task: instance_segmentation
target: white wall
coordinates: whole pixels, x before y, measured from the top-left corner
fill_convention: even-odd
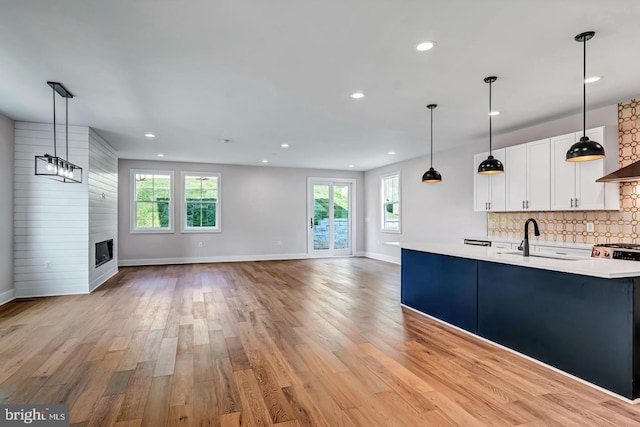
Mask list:
[[[64,183],[41,176],[34,176],[34,155],[53,154],[53,133],[51,124],[15,122],[15,181],[14,230],[15,234],[14,255],[14,277],[17,297],[88,293],[88,253],[86,249],[88,238],[88,186],[86,176],[88,164],[88,128],[69,126],[69,161],[83,168],[83,184]],[[64,145],[64,125],[57,125],[58,155]]]
[[[88,184],[89,224],[89,237],[88,246],[89,290],[91,291],[118,272],[117,236],[118,230],[118,161],[114,149],[97,133],[93,129],[89,129],[89,161]],[[95,243],[110,239],[114,239],[114,259],[96,268],[95,263]]]
[[[307,177],[351,178],[356,180],[356,218],[355,229],[358,233],[357,237],[356,252],[364,252],[363,220],[364,216],[364,173],[357,172],[254,166],[243,166],[155,161],[125,160],[119,159],[119,265],[132,265],[164,263],[206,262],[213,261],[299,258],[307,256]],[[174,170],[176,185],[179,185],[180,171],[221,172],[221,195],[222,233],[180,233],[180,203],[176,200],[174,212],[175,232],[170,234],[130,234],[130,218],[131,190],[130,169]],[[176,191],[173,197],[179,197],[180,192]],[[197,246],[202,241],[202,247]]]
[[[436,184],[424,184],[421,180],[423,174],[429,167],[429,157],[426,156],[368,171],[365,175],[366,220],[366,254],[370,257],[399,263],[400,248],[385,245],[384,242],[419,240],[426,240],[448,242],[461,242],[465,236],[486,234],[486,214],[473,211],[473,183],[472,156],[476,150],[471,146],[434,154],[434,168],[442,174],[443,182]],[[401,172],[401,233],[380,232],[382,211],[380,191],[380,176],[395,171]]]
[[[429,156],[398,163],[369,171],[365,175],[366,224],[365,239],[367,256],[399,263],[400,248],[384,245],[386,241],[426,240],[452,242],[461,242],[465,237],[486,235],[486,213],[473,211],[473,179],[477,165],[473,165],[473,154],[488,151],[488,132],[485,146],[467,146],[457,149],[434,153],[434,168],[442,174],[444,182],[437,184],[422,184],[421,176],[429,167]],[[580,114],[497,135],[493,139],[494,148],[500,148],[576,131],[582,128],[582,115]],[[381,233],[380,176],[393,171],[401,171],[401,183],[402,233]],[[618,106],[615,104],[587,112],[587,127],[607,126],[609,137],[617,136]],[[618,152],[607,156],[606,171],[611,172],[617,168]],[[494,119],[494,129],[499,128],[499,119]]]
[[[0,113],[0,304],[8,302],[15,297],[13,274],[13,240],[14,236],[13,225],[14,171],[14,156],[13,152],[14,146],[14,121],[5,116]]]

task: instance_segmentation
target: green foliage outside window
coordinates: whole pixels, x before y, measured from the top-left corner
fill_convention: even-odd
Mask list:
[[[186,221],[186,226],[190,228],[210,227],[213,228],[217,227],[218,178],[214,176],[185,176],[185,183]]]
[[[136,223],[136,228],[140,229],[151,228],[170,228],[171,175],[164,175],[136,174],[135,179]]]

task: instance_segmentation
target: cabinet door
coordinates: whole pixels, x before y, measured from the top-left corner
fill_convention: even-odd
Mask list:
[[[536,141],[526,144],[527,150],[527,196],[525,205],[528,210],[539,211],[550,209],[551,192],[550,165],[551,161],[550,154],[550,139],[543,139],[545,140]]]
[[[507,162],[509,166],[505,171],[506,185],[506,211],[521,211],[526,209],[525,201],[527,200],[527,144],[522,144],[506,148],[505,153]]]
[[[505,173],[500,174],[490,175],[489,186],[490,186],[489,195],[490,196],[489,201],[490,202],[489,209],[491,211],[506,211],[506,184]],[[502,162],[506,171],[509,167],[505,157],[505,149],[501,149],[497,150],[493,150],[493,156]]]
[[[551,210],[567,210],[574,209],[574,203],[576,195],[576,167],[575,163],[566,161],[566,153],[575,141],[575,133],[550,138],[551,152]]]
[[[605,208],[605,184],[594,182],[604,175],[604,159],[597,160],[576,163],[577,168],[576,173],[576,197],[578,200],[578,209],[583,210],[601,210]],[[587,135],[591,140],[599,142],[604,146],[604,138],[603,127],[587,130]],[[582,135],[582,132],[578,132],[575,137],[577,142]]]
[[[489,183],[490,179],[489,175],[482,175],[477,173],[477,169],[481,162],[487,158],[489,152],[474,155],[474,168],[473,172],[474,176],[474,211],[488,211],[489,195]]]

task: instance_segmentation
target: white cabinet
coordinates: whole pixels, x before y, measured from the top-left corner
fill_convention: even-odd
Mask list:
[[[605,174],[605,166],[604,159],[584,162],[566,162],[566,153],[572,145],[582,137],[582,131],[551,138],[551,210],[594,210],[619,209],[618,189],[617,185],[608,186],[603,183],[597,183],[596,180]],[[587,135],[590,139],[601,143],[610,156],[616,156],[617,152],[607,148],[605,144],[604,126],[587,130]],[[616,193],[605,197],[605,190]]]
[[[509,147],[505,149],[506,163],[510,166],[505,169],[506,189],[506,211],[537,211],[550,210],[550,139],[541,140]]]
[[[493,241],[491,243],[491,247],[495,249],[513,249],[513,244],[509,242]]]
[[[573,248],[569,247],[555,246],[533,245],[533,252],[542,254],[561,255],[576,257],[585,258],[591,258],[591,249]]]
[[[487,158],[489,153],[487,152],[474,155],[474,211],[505,211],[506,205],[505,200],[505,173],[499,174],[483,175],[477,173],[478,165]],[[505,149],[499,149],[492,152],[493,156],[504,164],[505,170],[508,168],[505,158]]]

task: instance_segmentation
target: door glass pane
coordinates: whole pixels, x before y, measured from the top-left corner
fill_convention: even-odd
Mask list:
[[[313,184],[314,218],[313,239],[315,250],[324,249],[329,249],[329,185],[323,184]]]
[[[333,185],[334,195],[334,249],[345,249],[349,247],[349,185]]]

